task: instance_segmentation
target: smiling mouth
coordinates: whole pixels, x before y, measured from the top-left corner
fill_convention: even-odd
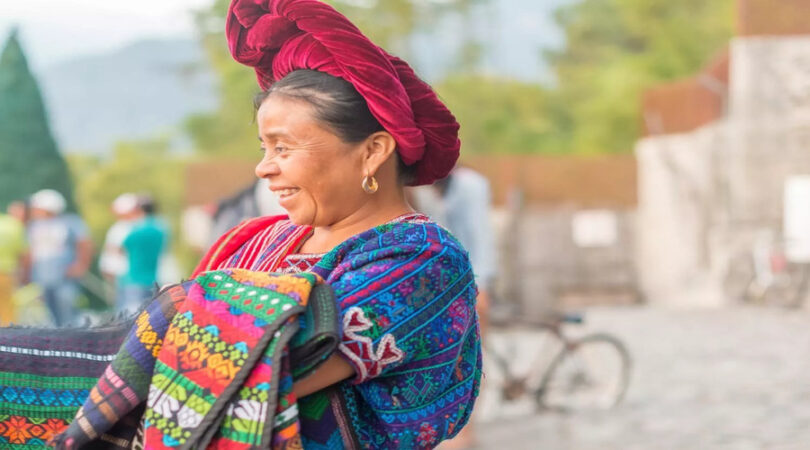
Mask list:
[[[299,191],[299,189],[295,188],[289,188],[287,189],[282,189],[273,191],[273,192],[277,197],[279,200],[289,197],[293,195]]]

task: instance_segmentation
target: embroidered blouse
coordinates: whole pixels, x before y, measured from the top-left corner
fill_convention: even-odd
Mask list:
[[[320,274],[335,290],[342,319],[342,341],[338,351],[355,369],[355,377],[298,400],[303,446],[308,449],[375,448],[432,448],[442,440],[452,437],[468,420],[479,388],[481,372],[481,350],[475,305],[476,289],[467,253],[448,232],[421,214],[409,214],[351,238],[326,254],[297,254],[297,248],[313,232],[310,227],[293,225],[287,220],[278,220],[255,234],[216,267],[292,273],[310,271]]]

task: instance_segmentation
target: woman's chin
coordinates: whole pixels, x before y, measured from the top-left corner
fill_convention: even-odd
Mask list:
[[[309,215],[296,214],[296,213],[292,211],[288,211],[289,220],[293,224],[299,226],[309,226],[313,225],[313,218]]]

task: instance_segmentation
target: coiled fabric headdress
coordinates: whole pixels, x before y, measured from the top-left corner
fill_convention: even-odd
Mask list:
[[[328,5],[316,0],[233,0],[229,8],[226,30],[230,50],[235,60],[255,69],[260,87],[265,89],[294,70],[303,69],[317,70],[343,79],[351,83],[367,103],[371,112],[397,142],[397,150],[406,165],[415,165],[416,176],[413,185],[429,184],[448,175],[459,157],[458,122],[429,86],[417,76],[407,63],[383,50],[368,39],[344,16]]]

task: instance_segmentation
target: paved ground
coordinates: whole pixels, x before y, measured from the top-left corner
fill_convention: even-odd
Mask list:
[[[607,308],[588,311],[584,330],[608,331],[622,338],[630,349],[634,360],[633,376],[625,403],[615,410],[585,414],[531,414],[522,406],[496,407],[483,403],[477,422],[479,448],[498,449],[810,449],[810,312],[758,308],[704,311],[678,311],[641,308]],[[490,376],[490,387],[496,382]]]

